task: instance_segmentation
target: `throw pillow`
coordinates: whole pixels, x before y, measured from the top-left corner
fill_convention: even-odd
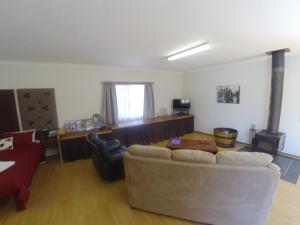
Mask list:
[[[13,137],[8,137],[10,138],[0,139],[0,151],[13,149]]]
[[[38,141],[35,140],[35,130],[26,130],[28,131],[14,132],[5,132],[2,134],[2,138],[6,138],[13,137],[14,145],[27,144],[31,144]]]
[[[271,155],[265,153],[253,152],[242,152],[222,151],[224,152],[220,152],[216,155],[218,164],[229,165],[253,166],[267,166],[272,162],[273,158]]]
[[[214,164],[216,163],[216,156],[213,154],[212,153],[199,150],[181,149],[177,150],[174,150],[172,153],[172,159],[178,161],[195,162],[199,163]]]

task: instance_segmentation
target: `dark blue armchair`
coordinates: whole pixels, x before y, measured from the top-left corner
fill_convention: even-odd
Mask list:
[[[112,181],[120,179],[124,177],[123,157],[123,153],[127,150],[125,146],[122,146],[119,140],[115,139],[107,142],[103,140],[99,139],[98,134],[91,133],[86,137],[87,141],[91,147],[93,152],[92,153],[92,160],[95,168],[102,179],[108,181]]]

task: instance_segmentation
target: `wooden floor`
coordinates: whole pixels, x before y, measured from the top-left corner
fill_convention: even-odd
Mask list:
[[[128,206],[127,199],[126,189],[124,180],[111,183],[106,183],[101,181],[95,171],[90,160],[82,160],[69,163],[61,164],[58,159],[54,159],[43,165],[39,168],[31,186],[31,197],[25,211],[19,212],[16,211],[14,201],[10,199],[0,202],[0,225],[51,225],[101,225],[130,225],[138,224],[151,225],[155,224],[162,225],[186,225],[195,223],[168,217],[133,209]],[[281,180],[279,188],[272,210],[268,225],[300,225],[300,185],[294,185]],[[197,133],[186,135],[186,137],[197,139],[209,139],[212,137]],[[237,149],[243,145],[239,144],[236,148]],[[165,141],[159,145],[166,145]]]

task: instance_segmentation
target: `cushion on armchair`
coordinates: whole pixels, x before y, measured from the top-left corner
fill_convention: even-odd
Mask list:
[[[127,150],[126,149],[124,146],[119,146],[119,147],[111,149],[105,149],[104,147],[102,154],[103,152],[103,157],[106,159],[111,160],[115,160],[119,159],[123,157],[123,152]]]
[[[105,147],[108,151],[112,150],[116,148],[120,148],[121,146],[121,144],[119,140],[117,139],[113,139],[115,140],[112,140],[108,142],[105,143]]]
[[[94,133],[90,133],[88,136],[87,140],[91,142],[91,143],[95,145],[99,148],[103,147],[103,146],[105,142],[106,141],[101,140],[98,136],[98,135]]]

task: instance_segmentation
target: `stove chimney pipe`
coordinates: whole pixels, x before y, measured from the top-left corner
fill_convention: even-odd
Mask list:
[[[290,51],[288,50],[290,49],[283,49],[274,51],[266,53],[272,55],[272,71],[271,92],[270,98],[269,115],[268,120],[267,133],[276,134],[278,133],[279,129],[280,118],[281,112],[282,103],[283,87],[284,76],[285,62],[285,53]]]

